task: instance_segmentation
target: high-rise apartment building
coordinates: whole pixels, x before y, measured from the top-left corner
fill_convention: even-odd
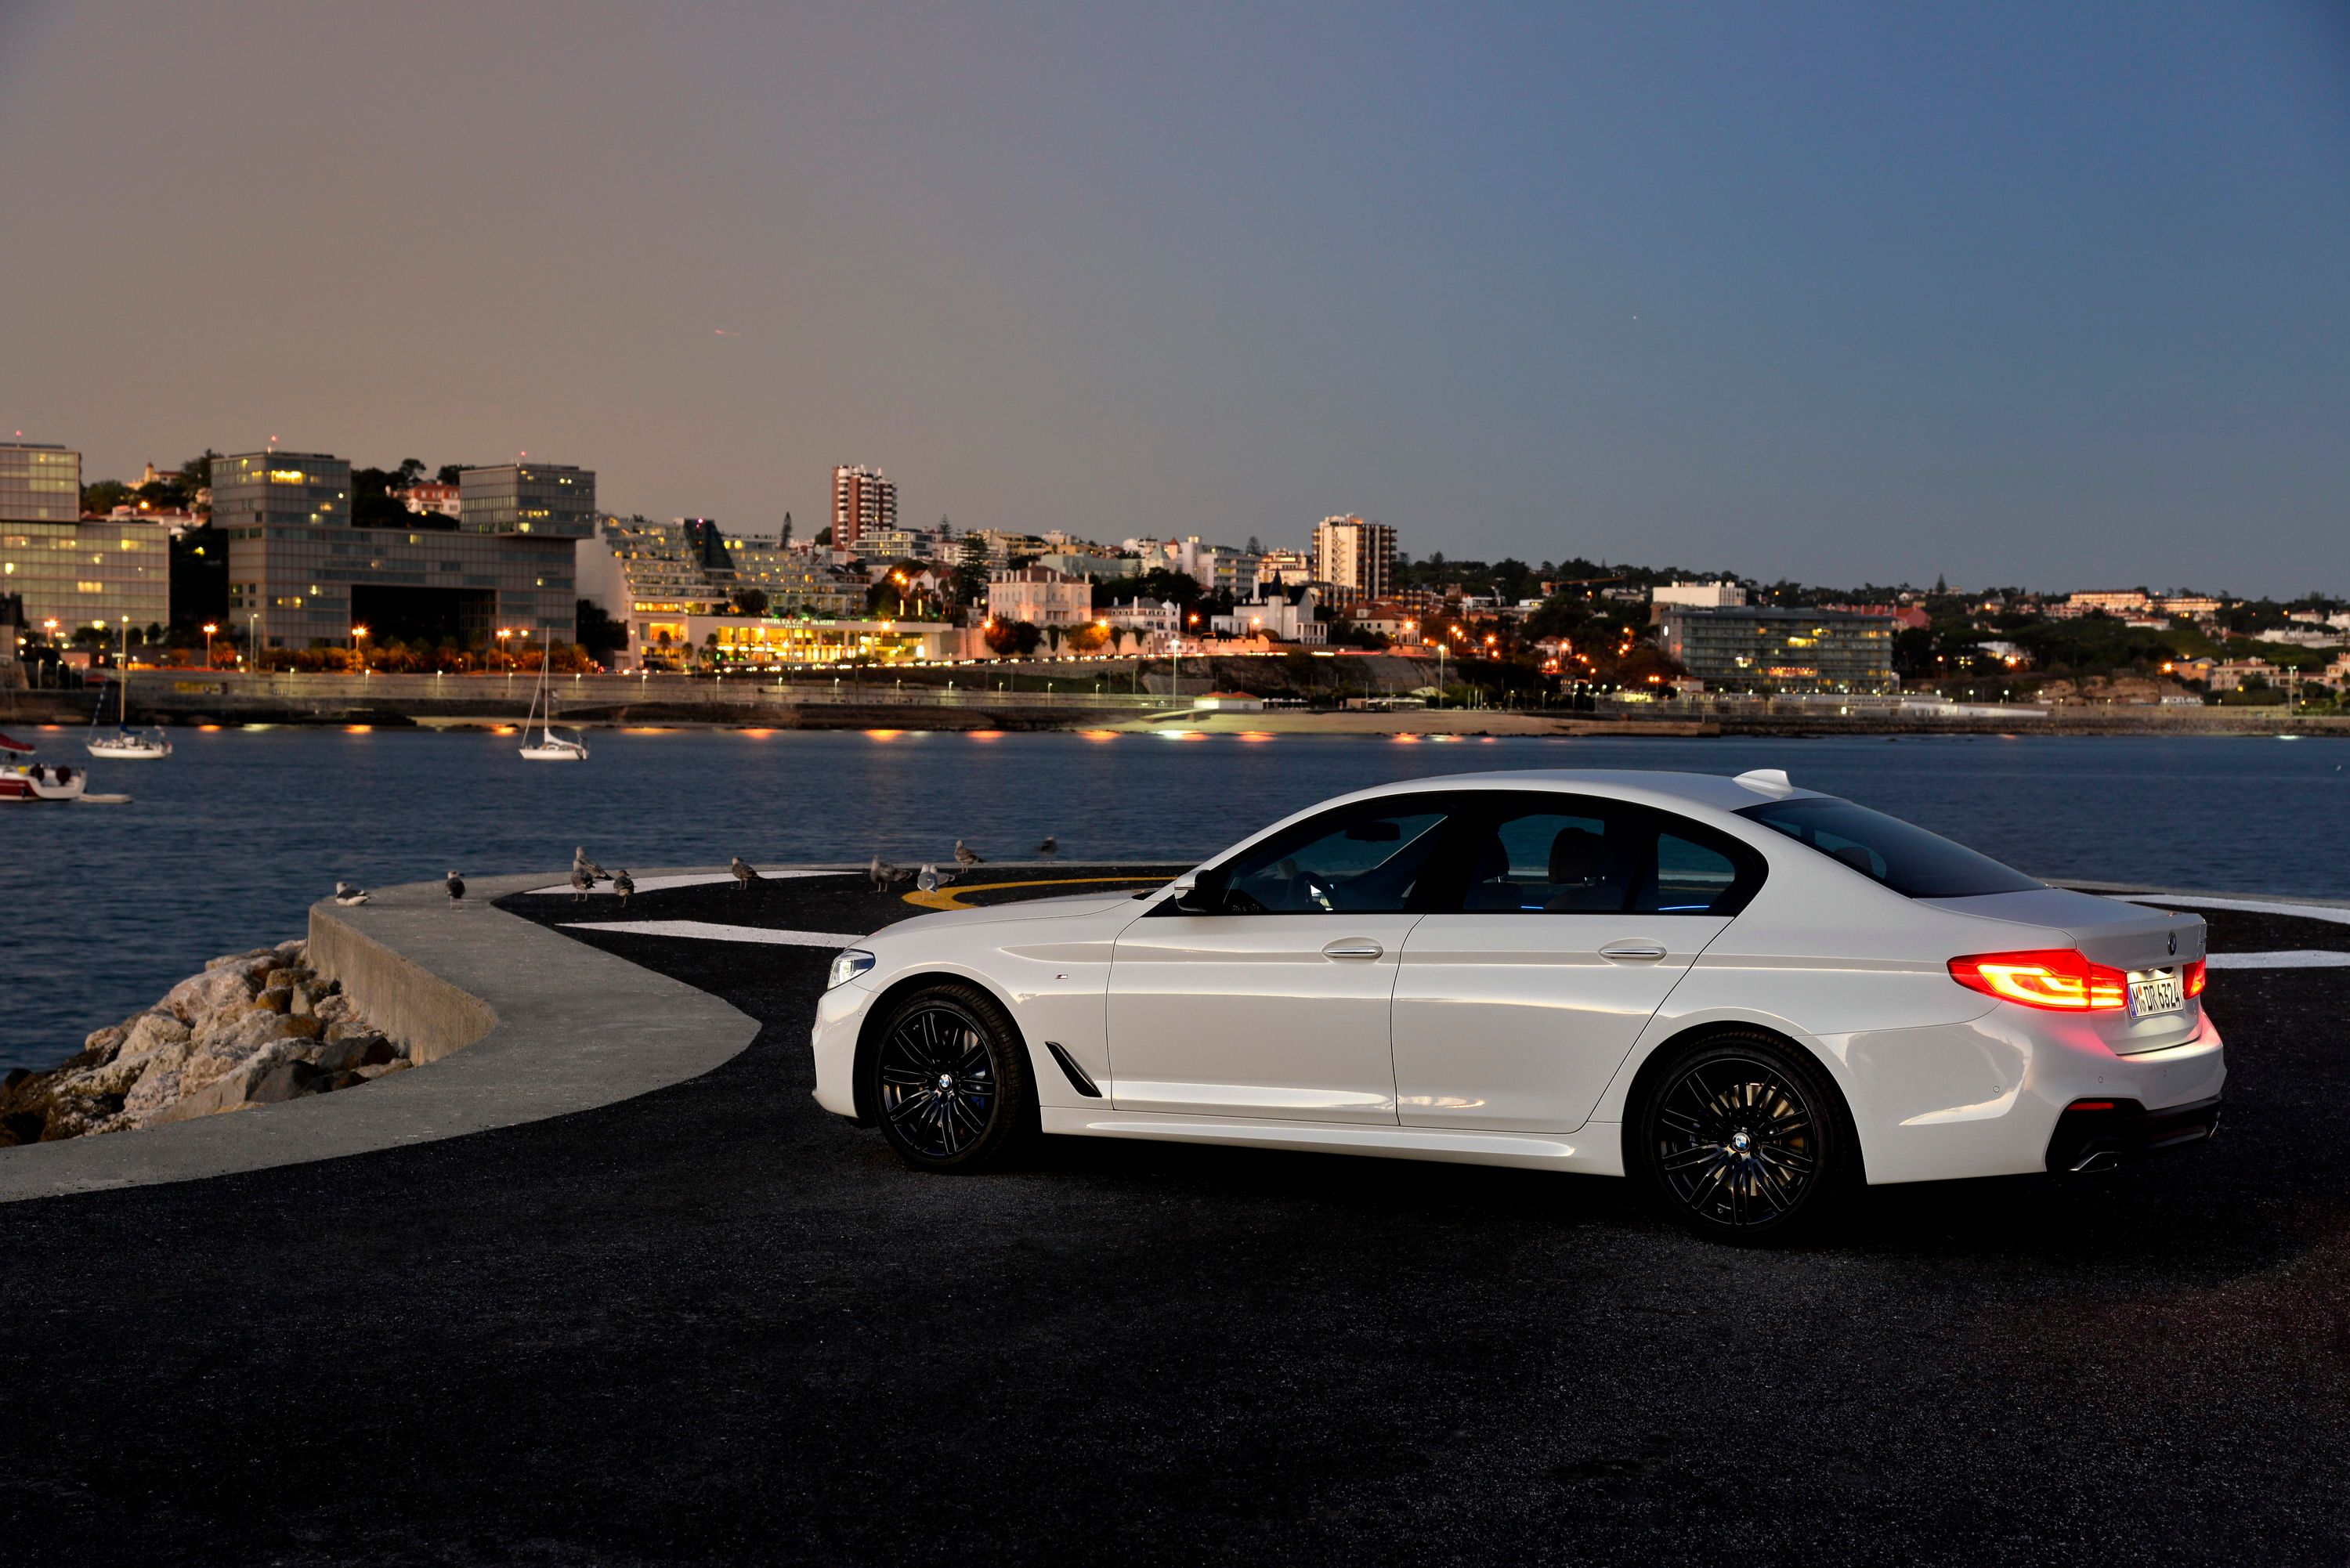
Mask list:
[[[484,644],[501,628],[551,641],[569,641],[576,634],[574,540],[583,529],[571,499],[583,486],[592,509],[593,474],[576,469],[525,464],[465,472],[461,530],[356,527],[349,519],[350,464],[338,456],[280,451],[218,457],[213,465],[213,524],[227,538],[231,622],[263,649],[296,649],[350,644],[359,625],[375,639]]]
[[[837,549],[854,549],[861,536],[869,532],[896,531],[898,513],[897,488],[879,469],[837,464],[833,472],[832,546]]]
[[[1388,597],[1392,588],[1396,534],[1393,527],[1353,515],[1335,515],[1325,519],[1315,527],[1314,545],[1315,580],[1332,585],[1336,598],[1343,603]]]
[[[140,632],[170,622],[169,529],[162,522],[132,516],[83,518],[80,510],[80,453],[56,445],[0,441],[0,594],[19,597],[26,628],[41,628],[55,619],[59,640],[92,627],[116,632],[125,622]]]

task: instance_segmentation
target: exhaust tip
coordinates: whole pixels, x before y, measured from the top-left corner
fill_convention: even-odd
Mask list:
[[[2071,1173],[2083,1174],[2116,1168],[2122,1163],[2118,1152],[2109,1149],[2100,1149],[2085,1153],[2070,1167]]]

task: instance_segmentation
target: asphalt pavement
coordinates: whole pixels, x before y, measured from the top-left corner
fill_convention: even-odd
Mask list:
[[[919,1176],[813,1103],[806,1031],[828,951],[577,931],[582,940],[716,994],[764,1023],[752,1047],[706,1075],[601,1108],[446,1141],[210,1180],[23,1202],[0,1210],[0,1561],[95,1563],[670,1563],[721,1561],[1521,1562],[2143,1563],[2350,1559],[2350,1178],[2336,1125],[2349,1098],[2340,970],[2216,971],[2208,998],[2231,1045],[2228,1118],[2217,1143],[2094,1179],[2023,1179],[1871,1190],[1839,1234],[1793,1251],[1740,1251],[1696,1241],[1642,1211],[1623,1182],[1539,1173],[1106,1140],[1050,1140],[1030,1169],[977,1179]],[[918,910],[849,877],[646,895],[630,917],[857,931]],[[2215,947],[2350,947],[2350,927],[2298,920],[2210,915]],[[556,923],[619,911],[535,898],[506,904]]]

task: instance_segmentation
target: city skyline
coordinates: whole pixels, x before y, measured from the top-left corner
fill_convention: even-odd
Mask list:
[[[1723,13],[1705,29],[1607,12],[1485,10],[1449,21],[1277,10],[1254,20],[772,13],[410,9],[395,16],[28,5],[0,16],[0,142],[41,151],[0,167],[0,209],[49,216],[0,229],[0,264],[29,310],[0,369],[0,430],[76,447],[100,478],[216,446],[494,462],[543,452],[598,467],[610,511],[823,519],[822,474],[848,452],[906,482],[905,517],[992,528],[1295,542],[1340,506],[1396,525],[1412,554],[1628,560],[1822,581],[2193,585],[2246,595],[2350,591],[2338,528],[2350,479],[2350,312],[2337,277],[2350,238],[2350,29],[2323,6],[2090,8],[2064,16],[1884,17],[1863,6]],[[89,115],[96,82],[113,99],[172,106],[169,115]]]

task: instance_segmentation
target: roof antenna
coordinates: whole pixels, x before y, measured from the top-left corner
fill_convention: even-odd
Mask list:
[[[1755,793],[1783,797],[1792,794],[1795,788],[1785,771],[1779,769],[1755,769],[1736,775],[1732,782]]]

